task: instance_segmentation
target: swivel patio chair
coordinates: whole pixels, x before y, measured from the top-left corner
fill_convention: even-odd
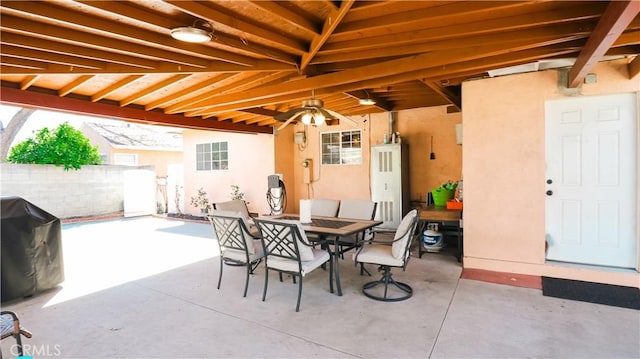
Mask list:
[[[260,231],[265,251],[265,278],[263,296],[262,300],[265,301],[267,292],[269,273],[270,269],[280,273],[290,274],[293,278],[298,277],[298,294],[296,308],[296,312],[299,312],[303,282],[303,278],[309,273],[329,261],[329,280],[330,292],[333,292],[333,262],[329,253],[325,250],[312,248],[299,221],[279,220],[255,219],[256,224]]]
[[[13,337],[16,342],[16,352],[11,354],[18,354],[21,358],[24,354],[21,337],[31,338],[32,334],[27,330],[21,326],[20,322],[17,316],[14,312],[10,311],[0,311],[0,320],[1,338],[2,340],[9,337]],[[0,358],[2,358],[2,354],[0,351]]]
[[[372,299],[383,301],[400,301],[405,300],[411,297],[413,293],[413,289],[407,284],[393,280],[391,269],[393,267],[398,267],[405,270],[410,258],[410,248],[413,241],[418,220],[418,209],[413,209],[406,214],[402,220],[395,233],[393,241],[378,241],[374,240],[366,241],[363,244],[354,255],[354,262],[364,264],[366,263],[379,265],[379,272],[382,272],[382,276],[379,280],[366,283],[362,286],[364,295]]]
[[[246,279],[243,297],[246,297],[248,288],[249,277],[254,271],[265,255],[260,238],[251,234],[247,223],[241,215],[236,212],[222,211],[218,210],[213,214],[209,215],[208,218],[214,230],[220,250],[220,271],[217,289],[220,289],[223,271],[224,263],[233,265],[246,266]]]

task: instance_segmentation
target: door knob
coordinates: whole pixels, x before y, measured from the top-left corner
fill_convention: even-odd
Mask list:
[[[550,196],[553,194],[553,191],[549,190],[547,190],[546,193],[549,197]]]
[[[547,179],[546,183],[548,184],[552,184],[553,182],[551,179]]]

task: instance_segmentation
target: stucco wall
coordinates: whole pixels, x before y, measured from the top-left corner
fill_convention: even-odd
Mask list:
[[[60,218],[95,216],[117,213],[121,213],[123,209],[124,180],[123,175],[124,171],[132,169],[145,169],[153,172],[153,167],[140,166],[140,167],[102,165],[98,166],[83,166],[79,171],[73,170],[66,171],[61,167],[50,165],[34,165],[2,163],[0,167],[1,185],[0,196],[19,196],[31,202],[52,214]]]
[[[464,140],[463,157],[464,179],[464,267],[525,274],[541,275],[633,286],[640,286],[640,278],[635,271],[614,271],[545,262],[545,101],[569,96],[568,92],[558,85],[558,71],[546,71],[463,82],[463,124]],[[640,91],[640,80],[629,80],[625,60],[599,64],[592,72],[597,74],[597,83],[582,85],[578,96],[631,92]]]
[[[155,170],[155,175],[158,177],[168,176],[168,169],[170,165],[179,165],[183,163],[183,151],[177,151],[144,150],[122,149],[117,149],[117,148],[111,150],[109,154],[111,162],[116,154],[133,154],[137,155],[137,165],[142,166],[153,166]]]
[[[296,180],[294,168],[299,167],[299,163],[296,163],[296,158],[297,147],[294,143],[294,132],[295,126],[288,126],[280,131],[275,131],[274,142],[275,173],[281,174],[286,187],[286,205],[284,210],[290,213],[297,210],[297,202],[296,194],[300,185]]]
[[[163,177],[168,175],[168,168],[173,165],[181,165],[183,162],[183,154],[182,149],[177,150],[169,149],[147,149],[141,148],[133,149],[114,146],[101,135],[100,135],[91,127],[84,125],[80,127],[83,133],[90,141],[93,146],[97,146],[101,156],[108,156],[104,164],[114,164],[114,158],[116,154],[134,154],[138,157],[136,165],[141,166],[154,166],[156,177]]]
[[[384,132],[389,132],[389,113],[385,112],[364,116],[351,116],[358,124],[344,123],[338,126],[307,127],[307,148],[301,151],[293,142],[294,131],[303,131],[303,125],[290,126],[278,135],[278,142],[287,143],[293,164],[292,170],[293,176],[287,184],[288,188],[295,188],[295,197],[291,204],[293,212],[298,210],[298,199],[313,198],[356,199],[370,198],[370,146],[383,143]],[[408,143],[410,175],[410,196],[412,200],[425,201],[426,193],[447,180],[457,181],[461,178],[462,168],[462,146],[456,144],[455,125],[461,122],[461,113],[447,114],[446,106],[400,111],[394,114],[394,131],[400,132],[402,141]],[[320,133],[327,131],[345,131],[359,128],[362,132],[363,159],[361,165],[320,165],[320,146],[319,141]],[[303,184],[303,172],[302,161],[307,158],[313,159],[313,181],[310,185]],[[431,135],[434,139],[435,160],[429,160]]]
[[[249,211],[260,213],[269,213],[269,207],[266,200],[267,184],[267,176],[275,173],[274,164],[274,136],[269,134],[249,134],[195,130],[183,130],[184,150],[184,197],[185,213],[198,215],[200,210],[190,205],[190,198],[195,195],[200,187],[204,188],[210,203],[230,200],[231,185],[238,185],[241,192],[245,192],[245,198],[249,203]],[[217,142],[228,141],[229,161],[229,171],[196,171],[196,144]]]

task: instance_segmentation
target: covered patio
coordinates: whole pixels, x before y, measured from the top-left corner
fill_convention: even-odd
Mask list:
[[[372,150],[394,132],[409,149],[408,186],[401,192],[416,205],[425,202],[426,194],[446,182],[464,180],[464,242],[463,269],[590,282],[637,289],[640,284],[638,232],[638,104],[640,64],[640,1],[173,1],[3,1],[0,5],[2,25],[0,103],[31,109],[51,109],[185,129],[184,174],[172,176],[184,181],[184,199],[204,188],[215,201],[226,200],[228,185],[240,185],[255,212],[263,214],[266,177],[278,173],[287,185],[287,211],[297,213],[299,200],[312,198],[353,199],[372,198]],[[570,123],[586,123],[576,136],[586,144],[606,143],[609,159],[595,162],[587,150],[559,153],[563,113]],[[563,159],[584,183],[598,183],[597,174],[619,174],[620,188],[581,186],[580,194],[569,200],[558,165]],[[602,115],[601,122],[612,126],[603,133],[618,133],[602,143],[592,139],[595,116],[577,120],[578,114]],[[569,230],[550,220],[565,200],[572,216],[562,217]],[[603,210],[596,201],[610,201],[610,192],[620,194],[619,210]],[[172,36],[185,30],[200,33],[203,42],[189,43]],[[197,163],[199,145],[203,159],[229,155],[230,163]],[[360,160],[342,164],[341,151],[361,152]],[[337,145],[321,138],[331,133],[345,142]],[[217,145],[230,149],[224,153],[204,151]],[[197,214],[198,207],[183,207],[184,213]],[[591,211],[576,210],[579,202]],[[608,234],[620,233],[620,241]]]
[[[232,358],[255,357],[302,358],[316,357],[399,358],[497,358],[501,357],[630,358],[640,354],[638,311],[547,297],[540,290],[461,279],[461,267],[453,255],[430,253],[419,259],[415,248],[406,272],[397,272],[397,278],[414,286],[414,296],[405,302],[387,303],[373,301],[360,294],[362,284],[371,278],[360,276],[349,255],[340,263],[344,295],[340,297],[328,292],[325,271],[314,271],[305,280],[300,313],[294,311],[297,287],[287,280],[282,283],[273,276],[265,303],[261,301],[264,271],[260,267],[250,281],[247,297],[243,299],[244,268],[226,266],[220,291],[216,289],[219,266],[217,247],[209,224],[152,217],[132,218],[73,223],[63,225],[63,244],[66,281],[58,288],[20,301],[4,303],[3,309],[17,312],[24,326],[33,332],[33,338],[24,341],[28,353],[40,357],[87,358]],[[2,353],[9,355],[13,341],[9,339],[2,341]]]

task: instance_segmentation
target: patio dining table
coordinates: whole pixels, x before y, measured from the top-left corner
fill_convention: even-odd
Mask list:
[[[302,223],[302,227],[306,233],[316,234],[319,239],[309,238],[310,241],[315,242],[329,244],[332,242],[334,250],[332,251],[329,245],[324,246],[331,256],[333,261],[337,292],[338,296],[342,296],[342,291],[341,287],[339,265],[338,260],[339,256],[337,252],[339,247],[338,242],[340,237],[352,235],[376,226],[384,222],[376,220],[368,220],[345,218],[329,217],[311,216],[311,223]],[[299,220],[299,216],[294,214],[275,215],[271,218],[290,220]]]

